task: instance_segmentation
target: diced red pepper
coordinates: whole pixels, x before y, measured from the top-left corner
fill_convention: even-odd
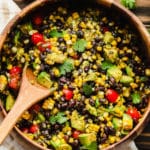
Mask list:
[[[108,89],[106,92],[106,97],[109,102],[114,103],[116,102],[119,96],[119,94],[117,93],[118,92],[112,89]]]
[[[44,52],[47,48],[50,49],[51,47],[51,46],[50,42],[42,42],[38,45],[38,49],[42,52]]]
[[[38,125],[34,125],[34,123],[31,127],[30,125],[29,132],[32,133],[36,133],[39,129]]]
[[[33,111],[37,113],[40,111],[40,105],[38,104],[36,104],[32,106],[31,109]]]
[[[102,29],[104,33],[110,30],[109,29],[108,27],[107,27],[102,27]]]
[[[28,128],[24,128],[20,130],[24,133],[28,133],[29,131],[29,129]]]
[[[10,75],[16,75],[21,73],[22,71],[21,67],[17,66],[13,66],[11,70],[10,68],[9,74],[10,72]]]
[[[78,139],[80,134],[80,131],[76,131],[78,130],[74,131],[72,135],[74,137],[72,138]]]
[[[129,107],[127,111],[127,114],[131,116],[133,119],[133,120],[138,121],[141,116],[140,112],[136,109],[138,108],[133,107]]]
[[[63,89],[63,93],[65,97],[65,98],[67,101],[71,100],[71,99],[73,96],[73,91],[69,89]]]
[[[34,16],[33,19],[33,23],[38,26],[42,24],[43,20],[43,17],[39,14],[38,14]]]
[[[44,40],[44,39],[43,35],[37,32],[33,34],[32,35],[31,39],[33,43],[34,45],[35,43],[35,45],[39,43],[39,42],[43,42]]]

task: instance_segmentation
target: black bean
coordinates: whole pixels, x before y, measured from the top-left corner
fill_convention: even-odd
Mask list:
[[[65,109],[66,109],[68,105],[66,101],[65,103],[62,103],[60,108],[64,110]]]
[[[69,107],[72,108],[76,105],[76,100],[71,99],[69,102]]]
[[[85,66],[84,69],[85,72],[88,72],[90,68],[89,66]]]
[[[62,97],[59,99],[63,102],[65,102],[66,101],[64,97]]]
[[[76,147],[77,146],[78,146],[79,141],[76,139],[75,139],[72,144],[72,145]]]
[[[90,98],[89,102],[93,107],[95,105],[95,101],[94,100]]]
[[[63,83],[66,83],[67,82],[67,78],[63,76],[64,77],[62,77],[58,80]]]
[[[78,38],[83,38],[84,36],[84,32],[82,30],[78,30],[77,33]]]
[[[45,135],[49,135],[49,131],[47,130],[43,130],[42,129],[41,134],[47,136]]]
[[[51,115],[50,112],[51,111],[47,111],[45,112],[44,112],[46,119],[49,119]]]
[[[58,41],[59,43],[64,42],[64,38],[60,37],[59,36]]]
[[[44,122],[42,122],[41,125],[41,129],[45,129],[47,126],[48,125]]]

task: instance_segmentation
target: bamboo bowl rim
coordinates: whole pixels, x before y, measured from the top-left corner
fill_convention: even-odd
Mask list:
[[[113,0],[96,0],[96,2],[111,9],[114,9],[119,12],[123,14],[120,15],[124,15],[128,18],[129,22],[132,22],[136,28],[140,35],[142,40],[145,45],[146,50],[148,58],[150,58],[150,36],[148,32],[142,23],[133,13],[122,6]],[[27,6],[12,19],[6,26],[3,31],[0,35],[0,52],[1,50],[6,38],[10,32],[13,27],[17,24],[17,22],[28,14],[34,9],[36,9],[40,7],[41,5],[45,5],[47,2],[52,4],[58,0],[36,0]],[[115,149],[122,144],[128,143],[141,133],[147,123],[150,118],[149,116],[150,114],[150,99],[149,97],[149,102],[145,112],[142,117],[140,121],[128,135],[127,135],[118,142],[111,145],[106,148],[105,150],[110,150]],[[46,149],[41,145],[34,141],[30,139],[25,135],[15,126],[15,130],[27,141],[33,145],[37,148],[42,149]],[[2,107],[2,111],[5,117],[7,114],[0,101],[0,106]]]

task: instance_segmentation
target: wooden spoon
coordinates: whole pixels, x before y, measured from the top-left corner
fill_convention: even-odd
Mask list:
[[[27,66],[25,66],[23,71],[22,80],[19,93],[15,103],[13,107],[6,117],[5,117],[3,121],[0,125],[0,144],[2,144],[2,143],[11,130],[13,128],[17,121],[24,111],[30,107],[37,102],[48,96],[57,89],[53,88],[49,89],[44,87],[40,85],[36,82],[35,77],[32,72],[31,69],[27,68]],[[33,83],[35,84],[31,84],[31,82]]]

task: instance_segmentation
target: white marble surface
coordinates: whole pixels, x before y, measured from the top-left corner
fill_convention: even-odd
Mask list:
[[[1,33],[5,26],[10,20],[11,19],[20,11],[20,8],[12,1],[14,0],[0,0],[0,33]],[[0,150],[34,150],[34,149],[36,150],[36,148],[32,147],[29,143],[25,142],[15,131],[12,131],[10,135],[8,135],[8,136],[4,142],[0,147]],[[123,145],[120,147],[115,150],[137,150],[136,146],[135,146],[134,142],[132,142],[126,145]],[[0,122],[2,121],[3,117],[1,113],[0,114]]]

